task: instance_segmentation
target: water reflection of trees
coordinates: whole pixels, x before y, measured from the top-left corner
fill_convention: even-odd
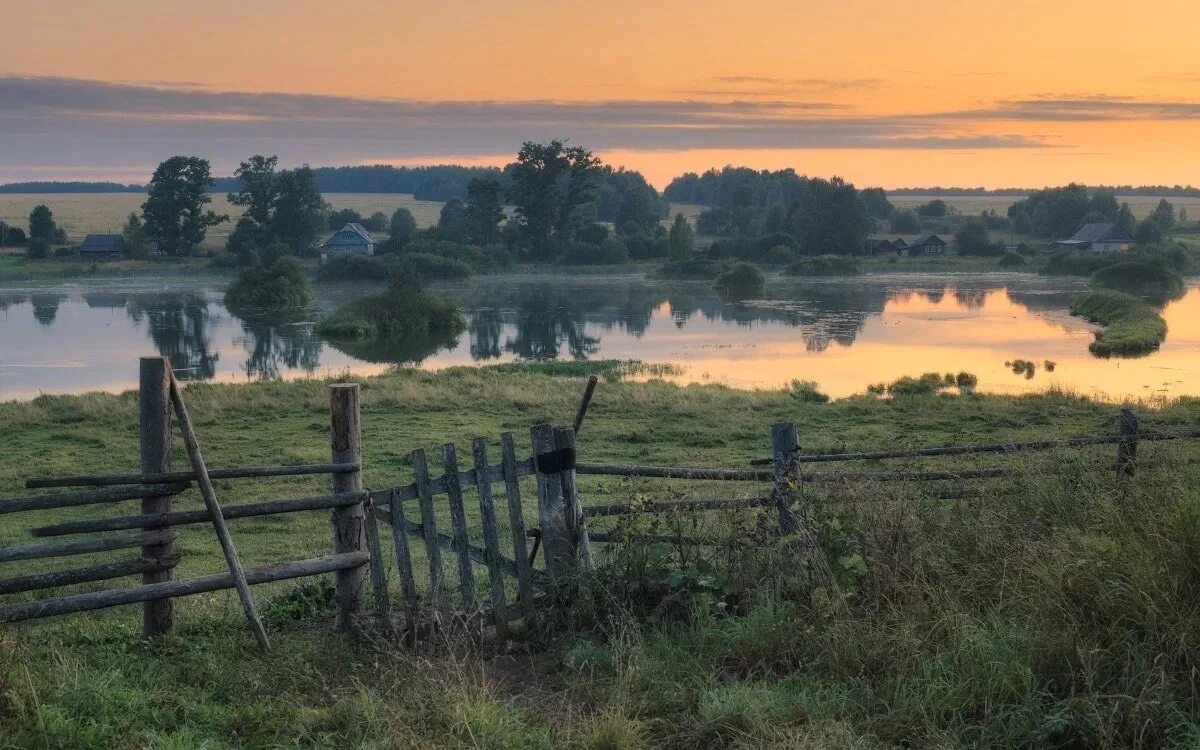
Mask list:
[[[30,300],[34,317],[41,325],[50,326],[56,319],[59,306],[66,298],[66,294],[48,293],[39,293],[30,295]]]
[[[127,315],[138,324],[145,323],[150,337],[160,354],[169,357],[179,379],[206,380],[214,377],[219,354],[211,350],[210,341],[220,319],[210,311],[210,304],[202,292],[181,292],[166,294],[129,294],[126,304]]]
[[[418,363],[444,349],[454,348],[458,341],[457,336],[438,336],[417,335],[392,338],[384,337],[369,339],[326,340],[329,345],[347,355],[366,362],[398,364]]]
[[[317,335],[311,322],[298,320],[296,316],[289,317],[254,318],[241,321],[244,337],[238,341],[248,354],[243,368],[248,376],[263,380],[279,378],[282,370],[301,369],[308,373],[315,371],[320,363],[321,341]]]

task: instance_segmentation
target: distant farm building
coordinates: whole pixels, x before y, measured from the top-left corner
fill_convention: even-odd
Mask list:
[[[1096,253],[1119,252],[1127,250],[1134,242],[1133,238],[1121,227],[1112,223],[1089,223],[1080,228],[1071,238],[1051,243],[1050,247],[1052,251],[1067,252],[1092,252]]]
[[[357,223],[349,223],[329,237],[319,248],[323,256],[332,257],[355,255],[373,256],[377,245],[376,241],[362,225]]]
[[[868,239],[865,246],[866,254],[875,256],[892,254],[900,252],[901,247],[903,247],[903,241],[899,247],[890,240],[884,239]]]
[[[947,243],[936,235],[931,234],[917,239],[910,243],[900,250],[905,257],[937,256],[945,256],[947,249]]]
[[[88,234],[79,249],[81,258],[92,260],[120,260],[124,254],[124,241],[122,236],[118,234]]]

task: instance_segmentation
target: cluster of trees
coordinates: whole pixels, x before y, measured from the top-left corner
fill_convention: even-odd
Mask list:
[[[1103,190],[1094,190],[1082,185],[1072,183],[1066,186],[1035,191],[1012,205],[1008,210],[1008,217],[1014,230],[1020,233],[1056,239],[1068,238],[1084,225],[1091,223],[1115,223],[1131,235],[1140,244],[1155,244],[1162,241],[1180,224],[1186,220],[1186,210],[1177,214],[1172,204],[1164,198],[1160,200],[1152,214],[1138,223],[1127,201],[1119,203],[1114,193]]]
[[[277,170],[277,156],[254,155],[240,164],[235,174],[241,181],[241,190],[228,195],[229,203],[245,209],[227,242],[227,249],[238,257],[240,266],[254,266],[262,255],[272,259],[288,255],[302,255],[310,253],[319,234],[326,227],[325,217],[328,207],[316,185],[311,167],[303,166],[293,170]]]
[[[412,193],[417,200],[442,201],[465,197],[467,184],[475,178],[503,180],[503,171],[494,167],[472,167],[456,165],[412,166],[370,165],[365,166],[318,167],[311,170],[318,191],[333,193],[341,192],[362,193]],[[216,189],[236,193],[242,188],[236,173],[234,177],[217,180]]]

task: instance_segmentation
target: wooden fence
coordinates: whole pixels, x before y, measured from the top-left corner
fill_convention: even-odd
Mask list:
[[[592,545],[631,541],[707,545],[714,539],[634,533],[599,526],[603,519],[647,513],[771,512],[779,535],[808,536],[803,489],[810,484],[929,483],[936,486],[927,496],[947,499],[980,496],[976,483],[1015,475],[1012,465],[816,472],[815,465],[854,462],[866,468],[886,460],[1001,455],[1113,445],[1116,481],[1129,482],[1137,471],[1139,442],[1200,438],[1200,428],[1158,433],[1141,431],[1135,414],[1123,409],[1114,434],[1036,441],[835,453],[803,453],[795,423],[776,423],[771,432],[772,457],[752,461],[750,468],[707,468],[586,463],[576,460],[576,433],[595,386],[591,382],[573,428],[539,424],[530,429],[532,456],[519,459],[513,433],[500,435],[500,463],[491,462],[483,437],[472,440],[469,461],[460,460],[455,444],[443,445],[436,477],[423,450],[411,452],[411,482],[380,489],[364,488],[357,385],[331,385],[331,448],[329,464],[209,469],[212,479],[245,479],[325,474],[331,477],[330,494],[225,506],[223,517],[231,520],[313,510],[330,511],[334,539],[330,555],[246,570],[247,583],[256,584],[333,573],[338,629],[354,629],[364,615],[368,574],[377,612],[390,626],[394,613],[388,571],[394,569],[400,603],[413,635],[426,613],[450,611],[476,622],[492,624],[503,638],[511,622],[556,599],[543,594],[592,563]],[[71,490],[0,501],[0,514],[73,508],[139,499],[141,514],[62,522],[31,529],[33,537],[50,538],[92,534],[84,538],[0,547],[0,563],[62,557],[140,548],[140,556],[88,566],[0,578],[0,596],[141,575],[141,585],[0,604],[0,622],[12,622],[142,602],[145,635],[169,633],[174,621],[172,598],[235,587],[232,574],[173,580],[179,557],[173,546],[178,527],[212,522],[208,510],[173,510],[171,501],[196,481],[193,471],[173,471],[167,360],[143,359],[139,394],[141,473],[30,479],[28,488]],[[741,498],[723,490],[709,498],[691,496],[671,501],[583,505],[578,484],[583,475],[758,485],[763,489]],[[536,519],[531,524],[525,515],[536,483]],[[384,552],[380,529],[390,529],[390,555]]]

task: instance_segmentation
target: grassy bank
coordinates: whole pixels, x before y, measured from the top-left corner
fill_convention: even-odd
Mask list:
[[[178,601],[179,634],[154,647],[136,642],[141,613],[130,607],[0,632],[0,746],[45,747],[678,747],[1193,746],[1200,738],[1194,682],[1200,630],[1200,479],[1191,464],[1155,470],[1195,447],[1144,443],[1138,480],[1125,491],[1112,478],[1110,447],[1031,459],[986,502],[924,503],[894,484],[806,491],[806,506],[823,543],[805,563],[772,544],[740,555],[621,548],[602,558],[593,608],[581,606],[563,630],[526,632],[522,646],[504,655],[447,641],[417,655],[380,641],[353,643],[330,637],[319,588],[255,587],[276,647],[269,657],[255,650],[230,592]],[[606,379],[600,387],[578,447],[588,461],[738,466],[765,453],[772,421],[800,423],[802,445],[813,451],[987,441],[1110,431],[1117,406],[1055,393],[1022,397],[941,396],[859,397],[822,404],[785,390],[752,392]],[[530,424],[571,418],[585,371],[568,367],[454,369],[439,374],[407,371],[362,381],[366,484],[378,488],[405,479],[408,450],[486,435],[495,454],[498,432],[513,429],[525,454]],[[0,404],[0,495],[18,494],[25,475],[134,469],[137,444],[135,398],[95,394]],[[320,461],[328,457],[326,384],[304,382],[189,386],[186,398],[211,465]],[[236,521],[232,527],[247,566],[328,552],[328,517],[321,512]],[[223,502],[319,493],[323,479],[219,483]],[[209,530],[198,526],[182,531],[180,577],[222,570],[221,554]],[[658,496],[663,484],[579,477],[585,502]],[[1188,400],[1155,410],[1139,408],[1144,430],[1200,421],[1200,403]],[[29,539],[12,515],[0,517],[0,545]],[[129,504],[74,512],[83,517],[133,512]],[[1031,474],[1053,466],[1064,473],[1052,481]],[[18,519],[29,526],[62,513]],[[607,377],[622,369],[598,362]],[[696,491],[676,483],[675,496]]]
[[[1109,290],[1094,290],[1078,296],[1072,303],[1071,314],[1105,326],[1105,330],[1096,334],[1096,338],[1089,346],[1090,351],[1100,356],[1138,356],[1157,350],[1168,334],[1166,323],[1154,306],[1139,297],[1119,291]]]

